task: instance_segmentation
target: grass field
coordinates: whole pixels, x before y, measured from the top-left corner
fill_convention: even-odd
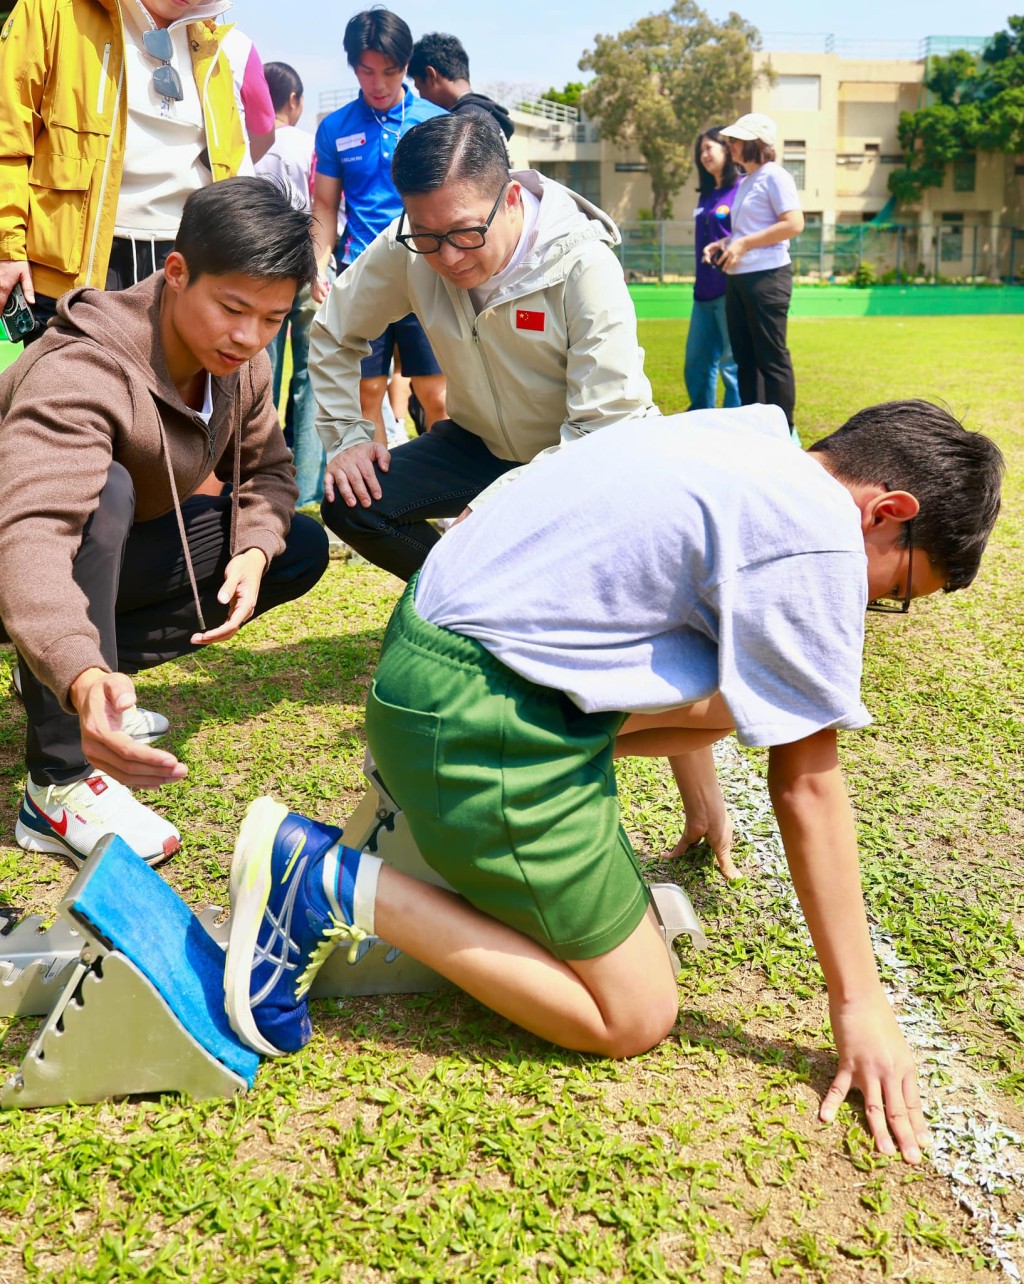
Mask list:
[[[621,1064],[554,1051],[456,993],[320,1003],[313,1043],[298,1056],[262,1067],[254,1091],[232,1102],[197,1105],[169,1098],[0,1116],[0,1280],[294,1280],[985,1280],[1024,1260],[1024,1057],[1022,1053],[1024,681],[1021,671],[1024,421],[1020,392],[1024,337],[1018,317],[794,320],[790,331],[798,379],[798,424],[806,444],[868,402],[910,395],[940,399],[998,440],[1009,462],[1003,514],[979,581],[969,592],[917,603],[908,618],[869,618],[864,690],[874,726],[841,739],[844,762],[857,811],[866,895],[887,982],[919,1054],[936,1140],[933,1159],[915,1170],[872,1152],[859,1102],[851,1099],[830,1129],[815,1122],[834,1064],[823,985],[794,905],[764,802],[764,753],[726,752],[721,765],[741,836],[742,883],[725,886],[699,848],[666,871],[686,886],[710,934],[708,951],[683,955],[678,1026],[656,1051]],[[139,679],[141,702],[167,713],[190,779],[159,794],[159,805],[183,831],[186,846],[165,875],[193,907],[225,902],[228,855],[247,800],[269,790],[293,807],[340,823],[361,794],[361,704],[398,583],[378,570],[336,562],[314,594],[248,628],[231,644]],[[22,716],[2,679],[12,653],[0,649],[0,902],[51,913],[73,872],[55,858],[22,854],[11,837],[22,784]],[[626,824],[649,870],[678,836],[681,817],[665,770],[637,761],[619,773]],[[665,412],[682,409],[683,321],[647,321],[640,327],[656,396]],[[0,1073],[12,1071],[38,1023],[0,1024]]]

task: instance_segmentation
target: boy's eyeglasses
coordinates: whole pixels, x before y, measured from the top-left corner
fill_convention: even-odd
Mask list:
[[[154,28],[143,33],[143,44],[147,55],[163,64],[154,71],[151,84],[160,96],[179,102],[183,101],[184,93],[182,82],[178,72],[171,64],[173,48],[169,31],[165,28]]]
[[[912,597],[912,574],[914,545],[913,540],[913,517],[906,522],[907,536],[907,576],[904,597],[900,599],[880,598],[868,603],[867,610],[883,613],[896,613],[905,614],[909,613]]]
[[[402,232],[407,214],[403,208],[396,240],[411,252],[418,254],[432,254],[440,252],[442,242],[460,250],[482,248],[486,241],[486,235],[497,214],[500,205],[510,180],[508,180],[502,187],[484,224],[477,226],[453,229],[443,234],[426,233],[414,234]]]

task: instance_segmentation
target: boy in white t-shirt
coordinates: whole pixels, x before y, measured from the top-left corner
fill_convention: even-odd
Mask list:
[[[998,511],[1002,458],[993,443],[926,402],[894,402],[866,409],[804,455],[793,450],[782,410],[761,406],[613,425],[533,464],[441,540],[393,613],[367,704],[367,740],[386,788],[403,809],[420,852],[456,891],[426,885],[339,843],[340,831],[294,815],[268,798],[253,804],[240,836],[232,870],[232,927],[227,966],[227,1009],[237,1033],[266,1055],[292,1050],[311,1037],[305,994],[320,963],[340,940],[354,945],[372,932],[429,965],[499,1013],[561,1046],[619,1058],[646,1051],[669,1033],[677,1017],[677,987],[639,869],[619,823],[613,757],[699,752],[734,729],[743,744],[769,746],[769,788],[796,887],[826,980],[840,1067],[820,1111],[830,1121],[851,1087],[861,1088],[878,1149],[916,1163],[926,1139],[914,1065],[878,980],[860,891],[854,823],[837,758],[836,732],[869,723],[859,692],[865,608],[970,584]]]

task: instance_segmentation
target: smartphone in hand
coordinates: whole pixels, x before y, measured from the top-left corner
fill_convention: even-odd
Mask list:
[[[25,298],[23,288],[19,280],[12,289],[4,306],[0,319],[10,342],[18,342],[36,329],[36,320]]]

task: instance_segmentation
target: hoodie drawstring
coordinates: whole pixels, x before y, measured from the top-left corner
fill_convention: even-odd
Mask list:
[[[206,632],[207,627],[201,605],[197,582],[191,558],[188,540],[170,458],[162,417],[158,414],[161,450],[167,472],[182,549],[193,597],[200,632]],[[230,514],[229,547],[231,558],[236,555],[236,537],[238,514],[241,467],[242,410],[240,397],[236,397],[233,414],[234,421],[233,428],[234,443],[233,462],[233,478]]]
[[[192,561],[179,498],[176,486],[162,419],[158,412],[157,419],[159,425],[161,452],[164,459],[187,572],[193,595],[200,632],[206,632],[206,625],[200,601],[197,582]]]

